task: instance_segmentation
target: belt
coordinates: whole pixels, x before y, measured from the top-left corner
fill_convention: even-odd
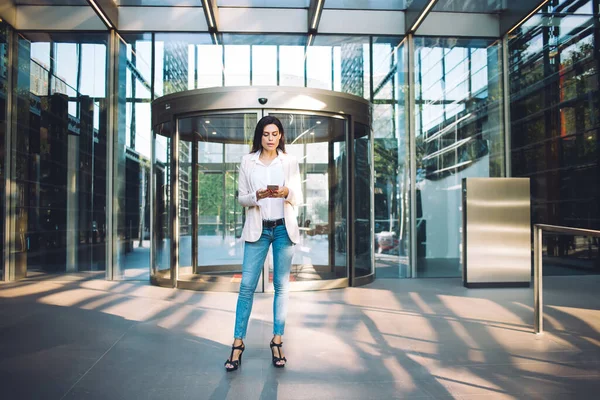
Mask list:
[[[284,225],[285,221],[284,218],[280,218],[282,219],[272,220],[263,220],[263,228],[273,228],[280,225]]]

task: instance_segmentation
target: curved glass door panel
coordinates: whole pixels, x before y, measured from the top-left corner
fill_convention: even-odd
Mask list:
[[[238,173],[242,156],[249,153],[255,127],[258,121],[258,112],[241,112],[210,114],[183,118],[178,121],[180,138],[180,194],[179,215],[180,221],[179,270],[178,279],[180,287],[214,290],[236,290],[241,280],[241,268],[243,256],[243,243],[241,236],[244,218],[244,211],[237,201]]]
[[[193,183],[193,170],[194,166],[193,153],[193,145],[190,137],[180,135],[178,154],[179,154],[179,172],[178,176],[179,182],[178,188],[179,192],[179,205],[178,209],[179,225],[179,269],[178,276],[185,275],[192,272],[192,264],[193,228],[193,193],[192,189]]]
[[[154,238],[152,242],[152,266],[151,273],[152,277],[160,279],[171,279],[170,260],[171,233],[170,196],[171,146],[171,138],[165,135],[170,135],[170,123],[158,125],[155,129],[153,148],[153,181],[154,203],[153,208],[154,228],[153,232]]]
[[[346,167],[347,162],[346,139],[347,124],[345,119],[313,114],[303,114],[287,112],[269,112],[268,114],[280,119],[284,127],[287,152],[297,157],[299,161],[304,201],[296,210],[301,234],[301,241],[296,246],[290,277],[292,289],[301,290],[341,286],[347,286],[348,278],[348,267],[346,249],[347,182]],[[273,270],[272,257],[268,257],[267,264],[269,278],[267,288],[273,290]]]
[[[374,260],[373,206],[372,171],[373,164],[371,132],[368,126],[354,122],[354,131],[352,167],[354,183],[354,219],[353,223],[354,235],[354,278],[364,277],[373,274]]]

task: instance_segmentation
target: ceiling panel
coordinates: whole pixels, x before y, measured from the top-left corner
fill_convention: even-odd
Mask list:
[[[202,7],[202,0],[115,0],[115,3],[119,6],[163,6],[198,7]]]
[[[164,7],[168,6],[173,7],[202,7],[202,0],[114,0],[118,7]]]
[[[48,6],[52,5],[57,6],[89,6],[89,3],[85,0],[16,0],[13,2],[17,5],[27,5],[44,6]]]
[[[324,4],[324,9],[354,9],[377,10],[405,10],[407,0],[326,0]]]
[[[283,8],[308,8],[310,0],[217,0],[217,5],[220,7],[246,7]]]
[[[432,11],[443,12],[488,13],[496,13],[502,11],[504,8],[505,0],[438,0]]]

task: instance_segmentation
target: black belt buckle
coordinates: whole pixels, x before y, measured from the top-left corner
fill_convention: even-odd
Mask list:
[[[284,220],[282,217],[281,219],[273,220],[263,220],[263,227],[266,228],[273,228],[277,226],[282,225],[284,224]]]

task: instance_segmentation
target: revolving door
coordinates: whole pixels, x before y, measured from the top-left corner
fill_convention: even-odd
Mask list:
[[[153,104],[153,182],[151,280],[154,284],[199,290],[237,291],[240,285],[244,243],[240,236],[245,219],[244,210],[237,201],[237,191],[239,166],[242,156],[249,152],[256,124],[266,114],[280,119],[284,127],[287,153],[294,155],[299,160],[304,199],[296,208],[302,240],[296,245],[290,277],[290,290],[316,290],[364,284],[373,279],[372,141],[369,120],[369,104],[365,100],[348,95],[321,90],[298,88],[250,88],[203,89],[169,95],[156,100]],[[257,291],[273,291],[272,258],[269,253]],[[268,99],[268,107],[261,105],[258,100]]]

